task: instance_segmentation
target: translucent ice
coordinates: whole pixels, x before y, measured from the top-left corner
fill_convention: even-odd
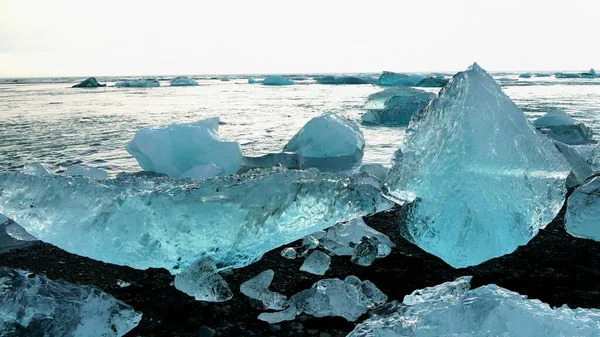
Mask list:
[[[492,284],[471,290],[468,276],[452,282],[448,282],[438,286],[424,289],[405,297],[404,302],[393,307],[389,311],[374,315],[357,326],[347,337],[399,337],[412,336],[427,337],[450,336],[472,337],[493,336],[527,337],[538,336],[564,337],[569,336],[598,336],[600,329],[600,309],[570,309],[565,306],[554,308],[538,300],[531,300],[524,296]]]
[[[567,204],[567,213],[565,219],[565,226],[568,233],[576,237],[586,238],[600,241],[600,175],[589,180],[583,185],[576,189],[568,199]]]
[[[240,291],[245,295],[253,299],[261,301],[266,309],[281,310],[287,306],[287,297],[279,293],[273,292],[268,289],[274,277],[274,271],[270,269],[261,273],[248,281],[241,284]]]
[[[324,275],[328,269],[331,261],[331,257],[325,253],[319,250],[315,250],[306,258],[299,270],[317,275]]]
[[[174,285],[179,290],[195,298],[196,300],[212,302],[222,302],[231,299],[233,295],[227,283],[218,273],[214,260],[210,257],[205,258],[195,262],[175,277]]]
[[[159,87],[160,85],[159,81],[155,79],[139,79],[135,80],[132,80],[122,81],[115,83],[115,87],[133,87],[137,88],[146,87]]]
[[[24,165],[23,169],[23,173],[33,175],[40,175],[42,176],[47,175],[51,175],[54,173],[51,173],[50,169],[45,164],[37,162],[31,162],[33,163],[28,163]]]
[[[429,77],[422,80],[418,82],[415,86],[418,87],[442,87],[448,83],[448,80],[446,79],[442,76],[437,76],[435,77]]]
[[[427,105],[435,95],[431,93],[411,88],[400,87],[402,88],[392,88],[388,89],[383,92],[374,94],[368,97],[365,106],[367,112],[361,116],[362,122],[367,124],[400,125],[408,125],[412,115]]]
[[[104,169],[92,167],[81,165],[74,165],[68,167],[64,172],[66,175],[87,177],[89,178],[101,180],[108,179],[108,172]]]
[[[337,85],[350,84],[369,84],[377,82],[373,78],[365,76],[324,76],[316,78],[316,83],[321,84]]]
[[[600,166],[600,141],[593,149],[589,155],[588,159],[587,160],[588,163],[595,166]]]
[[[512,252],[519,246],[525,244],[554,218],[562,206],[565,196],[565,180],[570,172],[569,166],[550,140],[538,133],[518,107],[505,95],[491,76],[475,63],[467,71],[458,73],[430,104],[413,117],[402,150],[402,159],[395,162],[387,177],[386,183],[389,195],[399,202],[411,201],[402,233],[404,237],[455,267],[467,267]]]
[[[385,179],[387,175],[388,169],[382,165],[380,164],[364,164],[359,168],[359,172],[366,172],[370,174],[378,179],[382,182],[386,180]]]
[[[378,253],[378,247],[379,243],[377,239],[367,236],[363,236],[363,237],[356,247],[350,261],[361,266],[370,266],[374,262],[377,257]]]
[[[571,171],[566,181],[566,187],[571,188],[577,186],[581,184],[593,173],[592,169],[586,161],[576,149],[571,146],[555,141],[554,143],[557,148],[571,166]]]
[[[368,236],[377,239],[378,243],[378,252],[382,253],[388,251],[390,247],[395,247],[395,244],[390,240],[388,236],[379,232],[365,224],[362,218],[358,218],[348,222],[338,224],[328,229],[326,234],[322,240],[322,246],[329,251],[337,255],[343,256],[346,255],[350,256],[354,254],[355,247],[360,243],[363,237]],[[377,254],[381,257],[381,254]]]
[[[380,76],[378,80],[378,84],[382,86],[414,86],[421,81],[426,78],[424,75],[418,74],[408,74],[396,73],[388,71],[384,71]]]
[[[273,75],[265,78],[262,83],[265,85],[273,86],[292,85],[296,83],[292,80],[283,76],[277,75]]]
[[[72,178],[59,175],[37,176],[11,172],[0,172],[0,212],[13,219],[38,239],[51,243],[70,252],[103,261],[143,269],[150,267],[163,267],[176,272],[207,255],[212,255],[220,267],[245,265],[256,260],[268,251],[340,222],[390,207],[378,189],[354,177],[319,172],[315,170],[296,171],[274,170],[256,170],[240,175],[215,178],[198,183],[191,181],[144,175],[121,174],[115,178],[101,181],[77,177]]]
[[[174,178],[188,177],[193,178],[199,175],[207,176],[206,172],[210,172],[210,164],[222,169],[224,174],[232,174],[237,172],[241,166],[242,156],[238,142],[228,141],[220,138],[218,132],[219,118],[212,118],[194,123],[182,124],[174,124],[157,128],[143,128],[138,130],[131,141],[127,145],[127,150],[138,162],[144,170],[162,173]]]
[[[5,336],[66,336],[79,337],[100,336],[104,337],[115,336],[122,336],[137,326],[141,319],[141,313],[136,312],[129,306],[94,287],[70,284],[64,281],[52,281],[42,275],[34,274],[22,270],[0,267],[0,335]]]
[[[298,313],[298,309],[294,306],[290,306],[284,310],[277,312],[269,312],[261,313],[258,317],[258,319],[269,323],[274,324],[279,323],[285,321],[290,321],[295,319]]]
[[[288,259],[292,260],[297,258],[298,257],[296,252],[295,249],[288,247],[289,248],[284,248],[281,252],[281,256],[287,259]]]
[[[9,219],[4,215],[5,214],[0,213],[0,224],[2,224]]]
[[[191,79],[190,78],[181,76],[182,77],[177,77],[171,80],[170,86],[197,86],[198,84],[195,80]]]
[[[574,145],[587,143],[591,141],[593,133],[591,128],[582,123],[576,123],[575,120],[562,109],[552,109],[545,115],[535,120],[534,125],[543,133],[556,140],[566,144]]]
[[[262,83],[262,81],[254,78],[248,78],[248,82],[249,84],[253,84]]]
[[[303,127],[284,147],[284,152],[293,152],[302,156],[304,167],[310,167],[340,169],[348,168],[357,163],[362,159],[365,144],[362,132],[355,123],[333,112],[330,112],[314,118],[307,122]]]

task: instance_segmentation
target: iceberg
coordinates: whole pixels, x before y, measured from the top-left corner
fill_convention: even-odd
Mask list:
[[[187,77],[179,76],[181,77],[177,77],[171,80],[170,86],[196,86],[198,85],[197,81]]]
[[[367,112],[361,116],[362,122],[366,124],[381,124],[391,126],[395,126],[408,125],[413,114],[426,106],[435,95],[435,94],[416,89],[400,87],[402,88],[392,88],[384,90],[383,92],[374,94],[368,97],[365,106]]]
[[[546,114],[540,117],[534,121],[535,128],[554,127],[552,126],[570,125],[575,124],[575,120],[563,109],[558,108],[554,108],[549,110]]]
[[[276,86],[292,85],[296,83],[292,80],[283,76],[277,75],[267,76],[263,81],[263,85]]]
[[[74,165],[68,167],[64,172],[66,175],[87,177],[93,179],[103,180],[108,179],[109,176],[107,171],[103,169],[81,165]]]
[[[139,79],[135,80],[130,80],[122,81],[115,83],[115,87],[133,87],[137,88],[148,87],[159,87],[160,85],[159,81],[155,79]]]
[[[316,83],[320,84],[331,85],[355,85],[368,84],[372,84],[376,82],[376,80],[370,77],[362,76],[324,76],[316,78]]]
[[[597,336],[600,330],[600,309],[571,309],[566,306],[552,308],[547,304],[535,299],[531,299],[493,284],[470,290],[470,277],[462,277],[453,282],[449,282],[433,287],[423,289],[405,297],[402,303],[394,302],[384,305],[386,310],[378,308],[376,313],[370,318],[357,325],[347,337],[399,337],[412,336],[427,337],[450,336],[471,337],[494,336],[526,337],[537,336],[561,337],[572,336]]]
[[[240,285],[240,292],[249,297],[256,300],[261,301],[263,305],[266,309],[279,310],[285,309],[287,306],[287,297],[279,293],[273,292],[268,289],[274,277],[274,270],[268,269],[248,281],[245,282]]]
[[[114,336],[122,336],[137,326],[141,319],[142,314],[135,311],[129,306],[96,288],[89,286],[71,284],[61,280],[57,281],[50,280],[43,275],[30,273],[26,271],[4,267],[0,267],[0,330],[3,336],[67,336],[78,337],[101,336],[105,337]]]
[[[253,84],[262,83],[262,81],[251,77],[252,78],[248,78],[248,82],[249,84]]]
[[[566,181],[566,188],[572,188],[581,184],[590,176],[593,174],[593,170],[586,161],[576,149],[571,146],[555,141],[554,143],[557,148],[571,166],[571,171]]]
[[[242,154],[238,143],[221,139],[218,133],[219,117],[200,121],[195,123],[175,124],[157,128],[143,128],[137,131],[133,138],[127,145],[127,150],[138,162],[145,171],[149,171],[166,174],[174,178],[196,178],[203,179],[222,170],[222,174],[234,174],[241,168]]]
[[[90,77],[83,81],[78,84],[73,85],[72,88],[89,88],[106,87],[106,84],[102,84],[98,83],[95,77]]]
[[[360,176],[348,176],[320,172],[316,170],[294,171],[272,169],[250,171],[245,174],[215,178],[198,182],[144,174],[121,174],[114,178],[101,181],[79,177],[51,176],[35,176],[12,172],[0,172],[0,212],[14,220],[35,237],[72,253],[111,263],[141,269],[152,267],[162,267],[177,273],[206,256],[211,256],[220,268],[244,266],[257,260],[266,252],[337,223],[389,208],[390,203],[382,197],[379,189],[361,180]]]
[[[577,145],[589,143],[592,140],[593,132],[591,128],[582,123],[576,123],[575,120],[562,109],[551,109],[543,116],[534,121],[535,127],[551,138],[560,142],[570,145]]]
[[[377,84],[381,86],[414,86],[427,77],[420,74],[410,74],[396,73],[388,71],[384,71],[380,76],[378,80]]]
[[[317,275],[323,275],[328,271],[331,260],[331,257],[325,253],[318,250],[315,250],[307,257],[301,266],[299,270],[305,272]]]
[[[385,182],[388,196],[400,203],[411,202],[403,208],[407,213],[401,232],[405,238],[457,268],[471,266],[511,252],[531,239],[557,215],[565,199],[565,181],[571,170],[566,161],[549,139],[539,134],[520,109],[504,94],[499,86],[485,70],[474,64],[465,71],[458,73],[430,104],[413,117],[403,144],[401,160],[395,160]]]
[[[568,233],[576,237],[592,239],[600,242],[600,176],[596,176],[575,190],[568,199],[567,204],[567,212],[565,218],[565,227]]]
[[[307,122],[302,128],[285,146],[283,152],[292,152],[300,155],[303,159],[303,167],[316,167],[320,169],[346,169],[361,161],[364,151],[365,142],[362,132],[355,123],[333,112],[330,112],[314,118]]]
[[[215,261],[209,256],[201,260],[195,262],[175,277],[174,286],[179,290],[191,296],[200,301],[217,302],[224,302],[234,297],[227,283],[218,273]]]
[[[531,78],[533,75],[530,73],[523,73],[519,75],[519,78]]]
[[[422,80],[418,82],[415,86],[416,87],[441,87],[445,86],[448,82],[449,80],[444,78],[443,76],[438,76],[434,77],[429,77]]]

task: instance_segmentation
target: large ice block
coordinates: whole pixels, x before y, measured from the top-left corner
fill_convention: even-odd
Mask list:
[[[503,92],[491,76],[476,64],[465,71],[458,73],[430,104],[413,117],[404,142],[401,160],[396,160],[386,179],[387,193],[398,202],[413,202],[407,209],[407,218],[401,231],[404,237],[455,267],[467,267],[512,252],[519,246],[525,244],[556,216],[565,199],[565,180],[571,168],[549,139],[539,134],[523,113]]]
[[[449,282],[433,287],[423,289],[405,297],[404,302],[387,304],[387,310],[381,310],[357,326],[347,337],[399,337],[412,336],[427,337],[450,336],[470,337],[495,336],[525,337],[538,336],[558,337],[575,336],[598,336],[600,332],[600,309],[571,309],[566,306],[554,308],[536,299],[531,299],[493,284],[470,290],[470,277],[462,277],[453,282]]]
[[[220,170],[211,169],[211,164],[223,170],[223,174],[232,174],[237,172],[241,166],[242,154],[238,143],[220,138],[218,132],[219,118],[211,118],[194,123],[174,124],[157,128],[143,128],[138,130],[131,141],[127,145],[127,150],[138,162],[144,170],[162,173],[174,178],[192,178],[199,177],[204,178]]]
[[[591,128],[582,123],[576,123],[574,119],[562,109],[551,109],[543,116],[534,121],[534,125],[543,133],[547,135],[551,138],[566,144],[573,145],[584,144],[588,143],[592,140],[593,132]]]
[[[104,337],[115,336],[122,336],[137,326],[141,319],[142,314],[135,311],[129,306],[96,288],[89,286],[71,284],[61,280],[57,281],[49,280],[43,275],[30,273],[26,271],[4,267],[0,267],[0,336],[62,336],[81,337],[100,336]]]
[[[408,125],[413,114],[427,105],[435,95],[424,91],[406,87],[392,88],[387,89],[382,92],[370,95],[367,99],[365,106],[367,112],[361,116],[362,122],[368,124],[380,124],[392,126]]]
[[[565,217],[565,227],[568,233],[576,237],[586,238],[600,241],[600,175],[589,180],[583,185],[576,189],[568,199],[567,204],[567,213]]]
[[[0,212],[18,223],[38,239],[54,244],[70,252],[103,261],[136,268],[161,267],[177,272],[207,255],[211,255],[220,267],[245,265],[254,261],[270,250],[335,224],[389,207],[389,203],[381,195],[380,190],[357,177],[318,172],[317,170],[295,171],[273,169],[250,171],[242,175],[228,176],[197,182],[145,175],[121,174],[115,178],[101,181],[78,177],[50,176],[37,176],[11,172],[0,172]]]

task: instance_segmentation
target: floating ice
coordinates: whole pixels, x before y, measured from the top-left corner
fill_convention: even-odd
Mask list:
[[[595,166],[600,166],[600,142],[596,144],[596,145],[591,152],[587,160],[588,163]]]
[[[262,83],[262,80],[260,80],[253,78],[248,78],[248,82],[249,84],[253,84]]]
[[[600,175],[589,180],[583,185],[576,189],[568,199],[567,204],[567,213],[565,219],[565,226],[568,233],[576,237],[586,238],[600,241]]]
[[[52,281],[43,276],[16,269],[0,267],[0,331],[3,336],[67,336],[78,337],[101,336],[105,337],[114,336],[122,336],[137,326],[141,319],[142,314],[135,311],[129,306],[96,288],[90,286],[76,285],[61,281]]]
[[[303,156],[303,167],[316,167],[322,169],[346,169],[359,162],[362,158],[365,144],[362,132],[355,123],[332,112],[330,112],[314,118],[307,122],[303,127],[284,147],[284,152],[293,152]]]
[[[38,175],[43,176],[48,175],[52,175],[52,174],[48,166],[42,163],[36,162],[31,162],[33,163],[28,163],[24,165],[23,169],[23,173],[31,175]]]
[[[275,86],[292,85],[296,83],[294,81],[283,76],[277,75],[267,76],[263,81],[263,85]]]
[[[566,305],[556,309],[538,300],[527,299],[527,297],[492,284],[470,290],[470,277],[462,277],[453,282],[449,282],[433,287],[423,289],[406,296],[402,304],[391,305],[387,311],[382,310],[357,326],[347,337],[395,337],[416,336],[423,337],[456,336],[466,337],[499,336],[524,337],[539,336],[564,337],[569,336],[598,336],[600,329],[600,309],[569,309]]]
[[[315,250],[306,258],[299,270],[317,275],[324,275],[328,269],[331,261],[331,257],[325,253],[318,250]]]
[[[340,222],[388,208],[389,204],[381,195],[379,190],[355,177],[320,172],[316,170],[292,171],[274,169],[253,171],[240,175],[215,178],[198,183],[155,176],[122,174],[113,179],[99,181],[77,177],[51,176],[35,176],[11,172],[0,172],[0,212],[13,219],[38,239],[51,243],[72,253],[111,263],[142,269],[153,267],[163,267],[176,272],[207,255],[212,255],[220,267],[232,266],[239,267],[255,261],[268,251]]]
[[[519,246],[525,244],[555,217],[564,202],[565,194],[565,180],[570,171],[569,166],[549,139],[540,135],[528,121],[523,113],[502,91],[493,78],[475,63],[467,71],[458,73],[430,104],[413,117],[402,150],[402,159],[395,162],[387,177],[386,183],[389,195],[399,202],[409,201],[408,212],[402,233],[405,238],[455,267],[471,266],[514,251]]]
[[[316,78],[316,83],[320,84],[333,85],[354,85],[367,84],[371,84],[376,82],[376,80],[370,77],[364,76],[324,76]]]
[[[286,320],[293,320],[298,313],[305,313],[317,317],[324,317],[329,316],[342,317],[349,321],[355,321],[369,310],[387,301],[387,296],[380,291],[374,284],[369,281],[362,282],[355,276],[347,276],[344,281],[336,278],[320,280],[313,285],[312,288],[302,291],[292,296],[289,301],[290,307],[279,313],[260,314],[259,319],[267,321],[273,324]]]
[[[115,83],[115,87],[133,87],[137,88],[146,87],[159,87],[160,85],[159,81],[155,79],[139,79],[135,80],[132,80],[122,81]]]
[[[521,78],[531,78],[532,76],[532,74],[530,73],[523,73],[518,76]]]
[[[540,131],[553,139],[569,145],[573,145],[584,144],[590,142],[594,133],[591,128],[582,123],[576,123],[575,120],[562,109],[552,109],[547,112],[547,114],[535,120],[534,124]]]
[[[427,105],[435,95],[431,93],[411,88],[400,87],[402,88],[390,88],[380,93],[373,94],[368,97],[365,107],[369,109],[366,113],[361,116],[362,122],[367,124],[400,125],[408,125],[412,115]],[[381,103],[383,100],[383,106]]]
[[[378,84],[382,86],[414,86],[421,81],[426,78],[424,75],[418,74],[408,74],[396,73],[388,71],[384,71],[380,76],[378,80]]]
[[[219,118],[211,118],[194,123],[180,124],[174,124],[158,128],[143,128],[138,130],[131,141],[127,145],[127,150],[138,162],[144,170],[162,173],[174,178],[195,177],[207,178],[218,171],[211,164],[223,170],[223,174],[234,174],[240,169],[242,158],[240,147],[237,142],[229,141],[220,138],[218,132]]]
[[[64,173],[71,176],[79,176],[86,177],[94,179],[103,180],[108,179],[108,172],[104,169],[92,167],[81,165],[74,165],[67,168]]]
[[[374,262],[378,255],[378,249],[379,243],[377,239],[368,236],[364,236],[358,244],[354,250],[354,252],[351,258],[351,262],[361,266],[370,266]]]
[[[594,78],[597,76],[596,72],[593,68],[588,71],[589,72],[583,73],[556,73],[555,76],[557,78],[568,78],[566,79],[575,78]]]
[[[279,310],[285,309],[287,305],[287,297],[279,293],[273,292],[268,289],[274,277],[274,271],[270,269],[261,273],[248,281],[241,284],[240,291],[245,295],[253,299],[261,301],[266,309]]]
[[[415,86],[418,87],[441,87],[445,86],[448,82],[449,81],[442,76],[437,76],[435,77],[429,77],[422,80],[418,82]]]
[[[227,283],[218,273],[214,260],[210,256],[193,263],[179,274],[175,278],[174,284],[177,289],[195,298],[196,300],[212,302],[222,302],[230,299],[234,296]]]
[[[170,86],[197,86],[198,84],[196,81],[190,78],[181,76],[182,77],[177,77],[171,80]]]
[[[91,88],[102,87],[106,87],[106,84],[101,84],[97,82],[96,78],[92,77],[90,77],[83,81],[78,84],[72,86],[72,88]]]
[[[359,168],[359,172],[366,172],[370,174],[378,179],[382,182],[386,180],[385,179],[387,175],[388,169],[382,165],[380,164],[364,164]]]
[[[575,120],[563,109],[554,108],[549,110],[546,114],[540,117],[533,122],[536,128],[550,127],[554,126],[567,125],[571,125],[575,124]]]
[[[361,242],[362,238],[366,236],[377,239],[378,243],[378,256],[381,257],[386,256],[389,252],[389,247],[395,247],[395,244],[390,240],[388,236],[379,232],[365,224],[362,218],[358,218],[348,222],[338,224],[328,229],[326,234],[322,240],[322,246],[329,251],[339,256],[354,255],[355,247]]]
[[[571,166],[571,171],[566,181],[566,187],[571,188],[577,186],[581,184],[593,173],[592,169],[586,161],[576,149],[571,146],[555,141],[554,143],[557,148]]]

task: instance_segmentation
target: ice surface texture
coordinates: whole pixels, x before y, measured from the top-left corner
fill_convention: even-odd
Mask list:
[[[315,170],[291,171],[273,169],[251,171],[246,174],[216,178],[197,183],[187,180],[174,180],[169,178],[123,174],[111,179],[100,181],[81,177],[39,176],[8,172],[0,172],[0,212],[13,219],[38,239],[54,244],[70,252],[103,261],[143,269],[150,267],[163,267],[176,272],[207,255],[212,255],[219,266],[242,266],[254,261],[268,251],[340,222],[348,220],[389,207],[378,189],[360,178],[319,172]]]
[[[366,113],[361,116],[362,122],[368,124],[380,124],[392,126],[408,125],[413,114],[427,105],[435,95],[431,93],[411,88],[399,87],[401,88],[391,88],[387,89],[382,92],[373,94],[368,97],[365,107],[369,109]]]
[[[587,160],[588,163],[595,166],[600,166],[600,141],[593,149],[590,154]]]
[[[177,77],[173,79],[172,78],[170,85],[171,86],[197,86],[198,84],[196,81],[187,77]]]
[[[551,109],[547,114],[535,120],[534,124],[540,131],[553,139],[569,145],[587,144],[592,140],[593,132],[591,128],[582,123],[576,123],[575,120],[562,109]]]
[[[353,122],[333,112],[330,112],[314,118],[307,122],[303,127],[284,147],[284,152],[293,152],[302,156],[303,163],[303,167],[334,168],[347,168],[360,161],[363,155],[365,143],[363,134],[359,127]]]
[[[572,193],[567,202],[567,212],[565,220],[565,226],[568,233],[576,237],[592,239],[600,242],[600,175],[591,179]]]
[[[384,71],[380,76],[378,80],[378,84],[382,86],[414,86],[426,78],[424,75],[418,74],[408,74],[396,73],[388,71]]]
[[[402,150],[402,158],[395,162],[387,177],[386,183],[389,195],[399,201],[413,201],[408,208],[406,227],[401,229],[404,237],[455,267],[467,267],[512,252],[520,245],[525,244],[556,216],[565,199],[565,180],[570,172],[569,166],[550,140],[539,134],[523,113],[501,90],[493,78],[475,63],[467,71],[458,73],[430,104],[413,117]]]
[[[134,310],[129,306],[94,287],[71,284],[63,281],[52,281],[41,275],[32,274],[22,270],[0,267],[0,335],[5,336],[42,336],[99,337],[122,336],[138,325],[142,315]]]
[[[580,153],[573,147],[560,142],[555,141],[554,143],[556,147],[565,158],[571,167],[571,171],[566,181],[566,187],[571,188],[579,185],[583,183],[587,178],[593,174],[593,170]]]
[[[108,179],[109,176],[107,171],[103,169],[81,165],[74,165],[67,168],[64,173],[71,176],[80,176],[87,177],[100,180]]]
[[[377,309],[380,313],[374,315],[357,326],[347,337],[397,337],[416,336],[423,337],[456,336],[467,337],[498,336],[523,337],[540,336],[557,337],[580,336],[596,337],[600,335],[600,310],[592,309],[576,309],[572,310],[567,307],[553,308],[543,302],[523,296],[492,284],[470,290],[470,277],[462,277],[455,281],[420,290],[406,296],[403,303],[387,304],[389,310]]]
[[[217,175],[218,173],[229,174],[236,173],[240,168],[242,157],[240,147],[237,142],[220,139],[218,132],[219,118],[212,118],[194,123],[169,125],[165,127],[153,128],[143,128],[137,131],[133,138],[127,145],[127,150],[138,162],[144,170],[162,173],[174,178],[190,178],[198,180]]]
[[[133,87],[137,88],[148,87],[159,87],[160,85],[159,81],[155,79],[136,79],[138,80],[133,80],[123,81],[115,83],[115,87]]]
[[[292,85],[296,83],[292,80],[283,76],[277,75],[267,76],[263,81],[263,85],[275,86]]]

